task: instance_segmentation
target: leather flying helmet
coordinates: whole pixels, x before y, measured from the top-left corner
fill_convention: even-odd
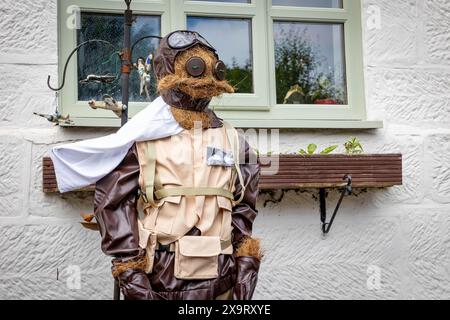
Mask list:
[[[224,62],[220,60],[216,50],[207,40],[198,33],[193,31],[180,30],[171,33],[161,39],[160,45],[154,57],[154,70],[158,83],[158,89],[165,102],[171,106],[180,109],[211,114],[212,123],[219,123],[218,119],[208,107],[211,99],[224,93],[233,93],[234,89],[226,82],[226,66]]]

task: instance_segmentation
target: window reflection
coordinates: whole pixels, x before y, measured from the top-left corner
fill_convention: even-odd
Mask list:
[[[229,18],[201,17],[189,16],[187,20],[187,29],[198,32],[204,37],[215,47],[220,57],[228,67],[227,79],[231,85],[236,86],[236,93],[253,93],[253,76],[251,23],[251,19]]]
[[[307,7],[329,8],[343,8],[342,0],[272,0],[272,5],[285,6]]]
[[[344,29],[343,24],[291,22],[275,22],[274,27],[277,104],[347,104],[344,45]]]
[[[92,99],[101,101],[104,95],[110,95],[118,101],[122,100],[121,99],[120,67],[121,63],[118,57],[111,48],[102,44],[93,44],[82,47],[78,53],[78,80],[83,82],[78,84],[78,100],[85,101]],[[78,43],[93,39],[99,39],[109,41],[118,48],[123,48],[123,28],[124,20],[123,15],[91,13],[81,13],[81,28],[78,32]],[[135,71],[130,74],[130,101],[135,102],[143,102],[151,100],[157,97],[156,86],[156,81],[153,72],[149,72],[145,82],[147,90],[143,89],[141,94],[141,78],[138,72]],[[132,43],[141,37],[149,35],[160,35],[160,16],[150,16],[136,15],[137,19],[132,28]],[[145,39],[138,44],[134,50],[132,63],[137,62],[138,58],[145,60],[156,51],[158,44],[158,39]],[[90,76],[88,75],[118,75],[117,79],[111,83],[86,82],[82,81]]]

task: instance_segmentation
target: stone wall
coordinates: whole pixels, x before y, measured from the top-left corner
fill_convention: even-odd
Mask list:
[[[260,212],[255,227],[255,233],[263,239],[266,255],[261,271],[256,298],[299,299],[450,298],[450,35],[450,2],[445,0],[364,0],[364,19],[371,19],[374,9],[380,9],[381,17],[379,28],[371,24],[365,27],[365,70],[369,120],[384,120],[385,129],[373,131],[330,130],[284,130],[280,134],[282,152],[296,151],[313,141],[325,147],[334,143],[341,144],[351,136],[358,136],[365,146],[366,152],[402,152],[404,156],[404,186],[383,190],[359,191],[352,198],[346,199],[329,236],[323,239],[320,230],[317,191],[263,194],[258,204]],[[56,1],[33,0],[5,0],[0,3],[0,48],[0,199],[4,207],[0,212],[0,299],[110,299],[112,295],[112,282],[109,271],[109,260],[100,251],[98,234],[82,229],[79,224],[79,213],[92,211],[92,196],[80,194],[48,195],[42,192],[41,159],[53,145],[107,134],[112,130],[82,129],[63,129],[52,127],[44,120],[32,116],[33,111],[51,113],[54,96],[46,87],[46,77],[57,73]],[[71,273],[78,268],[81,272],[81,289],[72,286]],[[329,199],[330,207],[337,201],[337,193],[331,192]],[[375,281],[379,275],[380,285]]]

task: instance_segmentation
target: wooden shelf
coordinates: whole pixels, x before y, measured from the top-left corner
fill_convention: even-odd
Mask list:
[[[269,158],[261,158],[262,170],[263,173],[260,184],[260,189],[292,189],[315,188],[333,188],[345,186],[344,176],[351,174],[354,188],[381,188],[402,185],[402,154],[379,154],[357,155],[315,155],[311,156],[293,155],[283,155],[279,156],[278,170],[275,175],[266,175],[271,165],[276,167],[276,163],[271,163]]]
[[[353,180],[352,187],[357,188],[382,188],[402,185],[402,154],[368,154],[366,155],[315,155],[311,156],[293,155],[279,155],[278,161],[265,157],[261,158],[262,173],[259,186],[261,190],[286,189],[329,188],[343,187],[347,184],[343,179],[345,175],[351,175]],[[53,164],[49,157],[43,157],[43,191],[47,193],[57,193],[58,191]],[[94,185],[79,191],[90,192],[94,191]],[[277,174],[271,175],[271,167],[278,167]]]

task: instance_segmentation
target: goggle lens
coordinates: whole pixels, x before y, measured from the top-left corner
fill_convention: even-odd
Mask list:
[[[187,47],[193,44],[197,41],[210,48],[214,50],[215,50],[211,44],[205,39],[202,36],[195,32],[187,31],[179,31],[171,34],[168,39],[168,45],[173,49],[179,49]]]
[[[192,57],[187,61],[186,66],[186,70],[189,75],[193,77],[199,77],[203,75],[206,69],[206,64],[204,60],[198,57]]]
[[[227,69],[225,64],[223,61],[219,60],[216,64],[214,70],[214,74],[216,78],[220,81],[221,81],[225,80],[226,76],[226,73]]]

